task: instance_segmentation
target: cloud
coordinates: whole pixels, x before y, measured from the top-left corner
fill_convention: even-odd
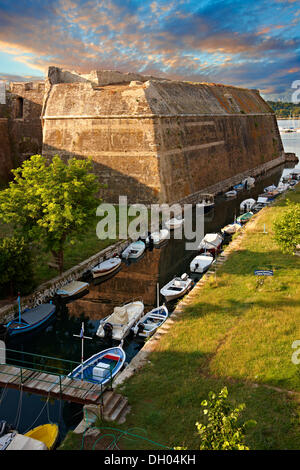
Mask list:
[[[127,71],[136,71],[177,78],[206,81],[217,81],[266,90],[289,90],[291,78],[299,74],[300,35],[296,27],[300,18],[299,2],[275,0],[207,0],[200,3],[196,0],[177,1],[89,0],[0,0],[0,48],[11,56],[11,60],[23,66],[45,73],[50,64],[85,72],[92,69],[117,69]]]

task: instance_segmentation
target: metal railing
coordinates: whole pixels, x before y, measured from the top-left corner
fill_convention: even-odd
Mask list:
[[[40,355],[32,353],[10,349],[0,347],[0,351],[5,350],[7,362],[0,364],[0,383],[3,375],[13,377],[7,382],[6,380],[6,385],[9,386],[9,383],[16,382],[15,379],[19,378],[18,385],[23,386],[32,379],[40,383],[49,384],[48,392],[50,393],[58,385],[60,390],[54,394],[64,395],[66,389],[85,392],[82,397],[90,390],[83,384],[90,383],[92,388],[93,385],[99,385],[100,391],[98,398],[103,406],[103,394],[105,390],[112,389],[113,379],[111,367],[109,370],[97,364],[97,367],[104,370],[107,374],[105,378],[106,384],[99,383],[94,379],[93,375],[85,372],[82,380],[80,375],[75,378],[70,376],[71,372],[78,367],[80,371],[81,363],[76,362],[65,359],[49,356]],[[32,374],[28,375],[25,371],[39,372],[37,373],[50,375],[53,377],[41,376],[33,377]],[[65,384],[62,382],[67,378],[73,380]],[[38,387],[31,387],[33,392],[39,390]],[[7,365],[18,369],[13,369],[3,368]],[[68,394],[66,395],[72,397],[72,393]],[[56,360],[59,363],[55,364]]]

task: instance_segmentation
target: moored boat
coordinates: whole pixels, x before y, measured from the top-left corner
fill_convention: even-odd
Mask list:
[[[4,325],[9,336],[13,336],[29,332],[40,327],[48,321],[54,314],[56,310],[56,306],[50,302],[46,304],[42,304],[30,309],[26,309],[19,314],[19,318],[11,321]]]
[[[13,434],[15,435],[10,436],[11,438],[10,442],[8,444],[5,449],[6,450],[11,450],[15,451],[18,450],[22,451],[27,450],[33,451],[42,450],[48,450],[47,446],[41,441],[32,438],[18,433]],[[7,436],[3,436],[4,438]],[[1,440],[3,439],[2,437]]]
[[[154,334],[157,329],[165,322],[168,317],[169,313],[167,308],[163,305],[155,308],[149,312],[144,315],[139,321],[132,329],[135,335],[147,338]]]
[[[197,249],[201,252],[208,252],[214,255],[216,255],[221,249],[222,244],[223,242],[223,238],[221,234],[217,233],[207,233],[200,243]]]
[[[90,357],[72,371],[69,375],[70,378],[87,381],[87,382],[104,385],[112,380],[122,368],[125,362],[126,354],[124,350],[120,346],[106,349]]]
[[[168,239],[169,235],[169,230],[165,229],[162,229],[158,231],[160,232],[154,232],[149,235],[146,239],[146,244],[150,244],[151,238],[152,240],[154,245],[159,245],[161,244]]]
[[[125,249],[122,253],[122,258],[129,259],[136,259],[138,258],[144,253],[146,246],[144,242],[140,240],[136,240],[138,241],[133,242],[129,245]]]
[[[162,288],[161,287],[160,293],[165,297],[166,301],[170,301],[180,297],[184,295],[191,288],[193,284],[193,280],[189,278],[187,274],[185,273],[180,277],[176,277],[173,279]]]
[[[57,289],[56,294],[63,298],[72,297],[77,295],[80,293],[84,292],[89,286],[90,285],[86,282],[77,281],[73,281],[68,283],[64,286],[59,289]]]
[[[57,424],[52,423],[48,423],[48,424],[41,425],[34,428],[23,435],[39,441],[45,444],[48,450],[52,450],[54,447],[58,439],[59,432],[59,428]]]
[[[191,261],[190,266],[190,271],[194,273],[198,273],[201,274],[207,271],[213,262],[214,258],[211,254],[207,253],[208,254],[202,254],[197,256]]]
[[[178,228],[182,226],[184,222],[184,219],[182,218],[173,218],[166,221],[165,220],[165,225],[168,230],[173,230]]]
[[[134,301],[120,307],[115,307],[113,313],[101,321],[100,322],[96,335],[102,338],[107,337],[111,337],[112,339],[120,341],[126,337],[129,333],[131,328],[136,324],[141,317],[143,313],[144,309],[144,305],[142,301]]]
[[[122,262],[121,258],[117,256],[116,256],[103,261],[94,267],[93,267],[91,271],[92,271],[93,278],[96,278],[110,274],[117,270],[120,266]]]
[[[232,223],[227,225],[221,229],[221,232],[226,235],[232,235],[241,229],[241,225],[236,223]]]
[[[242,180],[241,184],[243,184],[244,188],[244,189],[248,189],[254,186],[255,182],[255,178],[251,177],[252,176],[248,176],[248,177]]]
[[[233,186],[233,189],[237,191],[240,191],[244,189],[244,185],[241,183],[238,184]]]
[[[200,195],[199,200],[196,205],[198,207],[202,207],[204,212],[205,213],[211,210],[215,205],[214,199],[214,195],[209,193],[210,194],[201,194],[201,197]]]
[[[228,198],[232,198],[237,196],[237,191],[235,190],[232,190],[225,192],[225,197]]]
[[[249,221],[252,216],[253,216],[253,212],[250,211],[246,213],[241,215],[237,218],[237,222],[241,224],[244,224]]]
[[[241,202],[240,206],[240,210],[245,212],[246,211],[250,211],[252,207],[253,207],[256,202],[252,197]]]

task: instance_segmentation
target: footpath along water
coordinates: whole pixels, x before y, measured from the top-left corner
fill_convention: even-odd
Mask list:
[[[156,304],[156,286],[157,282],[162,286],[174,277],[188,271],[190,262],[195,255],[195,252],[185,250],[185,240],[177,240],[171,239],[166,245],[158,249],[147,250],[140,260],[128,265],[122,262],[122,269],[110,279],[103,282],[97,280],[90,285],[89,292],[83,297],[70,303],[60,305],[55,319],[46,329],[16,341],[12,347],[21,351],[67,359],[80,362],[81,352],[81,343],[78,338],[74,338],[73,334],[79,334],[82,320],[85,322],[85,335],[93,337],[98,327],[99,320],[110,314],[115,306],[120,305],[133,299],[142,299],[145,305],[145,311],[151,310]],[[23,433],[30,428],[50,421],[59,423],[62,437],[79,423],[82,417],[82,406],[53,399],[47,403],[44,397],[12,390],[2,390],[0,397],[0,420],[4,419],[18,428],[19,432]],[[252,190],[240,192],[236,199],[227,200],[222,196],[216,198],[216,204],[213,210],[205,215],[205,233],[219,231],[224,225],[233,222],[234,215],[239,215],[239,206],[241,201],[247,198],[257,198],[266,186],[273,184],[277,185],[283,173],[287,173],[290,170],[279,167],[257,182]],[[300,133],[282,134],[285,151],[294,152],[300,156]],[[85,359],[108,346],[105,342],[97,337],[92,340],[85,340]],[[131,340],[125,342],[124,347],[127,354],[127,363],[131,360],[143,345],[141,341]],[[288,127],[285,121],[280,127]]]

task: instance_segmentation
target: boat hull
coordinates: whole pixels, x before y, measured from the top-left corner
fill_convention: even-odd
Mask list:
[[[44,314],[42,318],[33,323],[22,326],[18,326],[18,321],[8,323],[6,326],[8,336],[13,337],[26,333],[28,333],[38,328],[47,323],[49,319],[53,316],[56,310],[56,306],[53,304],[44,304],[46,305],[39,306],[32,309],[28,309],[21,314],[21,320],[25,321],[29,314],[31,312],[38,315],[40,308],[47,305],[49,310]]]
[[[69,375],[70,378],[81,380],[92,383],[104,385],[112,381],[112,380],[123,367],[126,357],[125,351],[120,347],[113,347],[102,351],[92,356],[81,365],[77,366]],[[95,372],[94,368],[100,369]]]
[[[121,264],[120,262],[119,264],[118,264],[110,269],[104,270],[96,270],[95,267],[92,271],[92,275],[94,279],[101,277],[103,277],[112,273],[116,271],[120,268]]]
[[[48,424],[42,425],[35,428],[34,428],[26,433],[25,436],[35,439],[42,442],[47,446],[48,450],[52,450],[57,442],[59,433],[59,429],[57,425],[55,424],[50,423]]]

